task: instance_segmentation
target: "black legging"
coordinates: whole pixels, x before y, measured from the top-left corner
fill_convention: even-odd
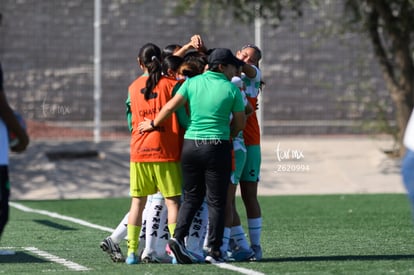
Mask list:
[[[230,181],[231,167],[231,145],[229,141],[213,140],[191,140],[185,139],[183,146],[181,160],[183,178],[184,198],[179,211],[174,237],[182,242],[188,233],[195,214],[202,204],[205,197],[207,201],[209,217],[208,240],[208,247],[217,252],[222,244],[225,216],[224,217],[228,185]]]
[[[4,229],[8,221],[9,217],[9,199],[10,191],[8,186],[9,182],[8,171],[8,166],[0,166],[0,239],[1,237]]]

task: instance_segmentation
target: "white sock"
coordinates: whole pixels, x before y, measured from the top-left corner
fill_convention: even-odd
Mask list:
[[[145,247],[146,239],[146,219],[147,213],[152,201],[152,197],[151,195],[147,197],[147,201],[142,214],[142,223],[141,230],[139,234],[138,252],[137,250],[137,252],[139,257],[144,254],[144,258],[146,255]],[[145,251],[145,255],[144,253]]]
[[[240,225],[236,226],[231,227],[231,233],[230,238],[234,240],[235,244],[239,247],[245,250],[248,250],[250,247],[246,237],[242,226]]]
[[[208,226],[209,228],[209,223],[207,220],[207,224],[205,233],[202,240],[201,239],[203,248],[205,251],[208,247],[208,237],[209,231]]]
[[[260,245],[260,241],[262,224],[262,219],[260,216],[259,218],[249,219],[248,220],[248,226],[250,241],[252,246],[255,245]]]
[[[229,227],[225,227],[224,230],[223,235],[222,246],[220,248],[222,255],[227,255],[227,253],[229,246],[230,236],[231,232],[231,228]]]
[[[124,239],[127,237],[127,228],[129,212],[127,213],[126,213],[124,217],[113,232],[112,232],[111,236],[110,236],[113,242],[118,244]]]
[[[199,255],[203,255],[203,248],[205,236],[205,233],[207,229],[208,217],[208,209],[205,201],[195,215],[190,228],[188,237],[186,239],[186,248],[190,251]]]
[[[162,203],[163,207],[160,214],[159,221],[159,227],[157,231],[157,236],[155,244],[155,249],[154,247],[156,254],[160,257],[165,257],[166,253],[166,246],[170,237],[169,230],[167,222],[168,222],[168,212],[167,208],[165,204],[165,200],[160,193],[162,199],[160,200]]]
[[[145,252],[151,255],[156,249],[156,245],[158,240],[161,233],[164,229],[165,225],[165,220],[162,221],[162,213],[165,212],[166,207],[164,198],[159,196],[156,194],[152,196],[151,203],[148,208],[146,214],[146,234],[145,247],[146,245]]]

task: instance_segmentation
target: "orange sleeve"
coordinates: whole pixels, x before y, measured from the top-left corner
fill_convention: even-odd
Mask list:
[[[259,145],[260,143],[260,129],[257,117],[256,112],[253,112],[247,119],[245,129],[243,130],[243,134],[244,140],[246,145]],[[257,103],[257,98],[256,98],[246,97],[254,109]]]

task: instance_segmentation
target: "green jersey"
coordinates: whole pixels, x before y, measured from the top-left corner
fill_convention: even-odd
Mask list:
[[[186,80],[180,88],[177,93],[181,94],[187,100],[189,109],[189,122],[187,130],[184,137],[187,139],[201,140],[230,140],[230,124],[229,117],[232,112],[244,112],[245,108],[241,94],[238,88],[226,78],[224,74],[216,72],[208,71],[202,74]]]

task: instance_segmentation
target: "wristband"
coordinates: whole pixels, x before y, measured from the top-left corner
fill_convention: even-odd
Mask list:
[[[151,120],[150,125],[154,130],[156,128],[154,124],[154,120]]]

